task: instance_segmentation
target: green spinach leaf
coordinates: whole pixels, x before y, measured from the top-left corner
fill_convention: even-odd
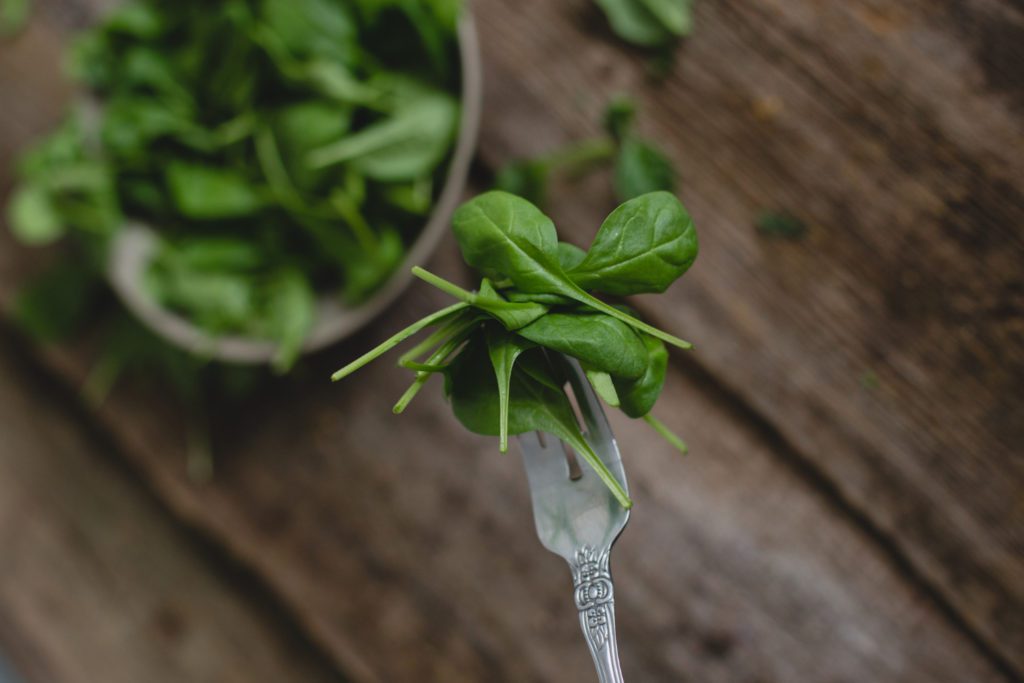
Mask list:
[[[530,342],[516,334],[508,332],[499,325],[490,324],[485,326],[485,335],[488,353],[493,367],[497,382],[499,402],[499,449],[502,453],[508,450],[508,424],[510,388],[514,365],[520,354],[534,345]]]
[[[538,381],[525,372],[513,372],[509,386],[508,433],[514,435],[532,431],[542,431],[562,439],[574,449],[594,470],[610,489],[624,507],[631,508],[632,502],[619,483],[593,451],[580,430],[576,417],[565,393]],[[448,368],[450,395],[454,414],[466,428],[475,433],[492,436],[499,436],[501,406],[495,387],[485,344],[479,337],[474,337]],[[530,352],[525,352],[520,358],[517,364],[535,367],[535,373],[547,372],[536,365],[544,362]]]
[[[663,342],[648,335],[639,335],[645,348],[645,368],[642,375],[632,379],[612,374],[611,379],[621,410],[631,418],[640,418],[649,413],[658,399],[663,387],[667,371],[668,353]]]
[[[586,258],[570,271],[569,276],[580,287],[621,295],[663,291],[689,268],[697,256],[698,248],[696,232],[690,217],[678,199],[666,192],[655,192],[627,201],[612,212],[603,223],[588,251]]]
[[[621,321],[606,314],[588,311],[573,313],[549,313],[517,331],[519,335],[539,345],[576,358],[586,365],[619,377],[635,379],[641,376],[647,363],[647,355],[641,338],[631,327]]]

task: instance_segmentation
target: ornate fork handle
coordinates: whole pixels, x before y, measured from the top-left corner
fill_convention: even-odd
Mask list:
[[[594,661],[600,683],[623,683],[616,641],[614,613],[614,590],[609,568],[610,548],[596,549],[585,545],[577,549],[570,564],[573,576],[575,601],[579,614],[581,627]]]

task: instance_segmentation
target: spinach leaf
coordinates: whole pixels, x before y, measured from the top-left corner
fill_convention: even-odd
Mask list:
[[[606,314],[587,311],[575,313],[549,313],[517,331],[522,337],[544,347],[575,357],[588,366],[622,378],[637,379],[642,375],[647,364],[647,354],[640,338],[632,328],[621,321]]]
[[[415,179],[427,173],[440,163],[450,147],[458,121],[458,106],[453,97],[438,91],[423,93],[411,103],[406,103],[390,117],[384,119],[329,145],[310,152],[307,161],[312,168],[321,168],[348,161],[370,178],[391,182]]]
[[[581,176],[611,161],[613,169],[613,188],[619,201],[625,201],[646,193],[661,190],[674,192],[677,174],[671,160],[654,145],[634,132],[633,128],[637,106],[629,97],[617,96],[609,102],[604,115],[604,127],[608,136],[570,144],[560,149],[536,158],[512,161],[500,170],[496,178],[496,189],[519,195],[539,206],[543,206],[548,199],[550,179],[558,171],[570,171],[569,178]]]
[[[649,335],[641,335],[640,337],[645,348],[645,368],[642,375],[633,379],[611,373],[611,379],[621,410],[630,417],[638,418],[648,414],[654,406],[663,388],[667,369],[668,353],[663,343]]]
[[[628,42],[643,47],[662,47],[674,40],[675,36],[651,10],[640,0],[596,0],[598,4],[604,12],[612,28],[619,37]]]
[[[263,207],[265,203],[263,196],[241,172],[181,161],[174,161],[166,167],[166,178],[167,188],[176,209],[185,217],[200,220],[230,218],[251,215]]]
[[[544,159],[525,159],[511,162],[500,169],[495,179],[495,188],[519,196],[538,206],[544,206],[547,202],[549,177],[551,172],[551,165]]]
[[[344,136],[350,128],[354,108],[319,99],[308,99],[276,109],[270,116],[270,126],[289,177],[295,187],[302,190],[313,190],[325,174],[309,167],[306,162],[307,155],[312,151]]]
[[[696,257],[698,249],[696,233],[691,218],[678,200],[668,192],[655,192],[627,201],[612,212],[603,223],[588,251],[585,259],[569,272],[569,276],[580,287],[597,290],[616,295],[625,295],[649,292],[662,292],[688,269]]]
[[[597,4],[601,7],[615,33],[628,42],[644,47],[654,48],[664,47],[690,32],[692,28],[692,0],[597,0]]]
[[[525,372],[513,372],[509,385],[508,433],[514,435],[532,431],[542,431],[562,439],[574,449],[594,470],[625,508],[632,507],[632,502],[615,478],[593,451],[581,432],[575,415],[565,393],[538,381]],[[476,434],[499,436],[501,407],[494,384],[485,342],[476,335],[447,369],[448,387],[454,413],[465,427]],[[520,357],[518,365],[534,367],[534,373],[545,373],[542,360],[529,350]]]
[[[401,413],[433,373],[445,373],[445,389],[458,419],[473,432],[499,436],[499,449],[505,452],[509,435],[534,430],[545,431],[564,440],[590,463],[623,504],[629,501],[585,441],[566,395],[565,355],[578,358],[599,396],[631,417],[641,417],[675,446],[685,450],[683,442],[650,414],[665,381],[668,355],[663,340],[685,343],[634,318],[626,308],[615,307],[594,298],[563,272],[566,266],[590,288],[629,291],[649,291],[678,278],[695,253],[695,237],[686,211],[670,193],[652,193],[623,204],[607,218],[588,253],[558,239],[552,221],[526,200],[495,190],[466,203],[456,213],[456,236],[468,262],[495,274],[496,283],[485,276],[474,293],[417,266],[412,273],[460,301],[427,317],[334,374],[341,378],[427,326],[440,326],[399,358],[399,365],[417,371],[414,381],[393,408]],[[694,254],[685,255],[691,240]]]
[[[483,279],[478,293],[470,292],[416,265],[412,270],[413,274],[443,291],[467,303],[497,319],[509,330],[516,330],[542,317],[548,310],[545,305],[533,301],[512,302],[505,299],[497,292],[487,278]]]
[[[628,137],[620,145],[614,168],[614,186],[616,194],[620,201],[626,201],[644,194],[657,191],[674,192],[676,181],[675,169],[668,158],[651,145],[634,137]]]
[[[266,306],[269,337],[277,340],[279,346],[272,366],[279,372],[285,372],[296,362],[304,342],[313,324],[316,304],[315,294],[307,278],[298,269],[290,268],[282,271],[275,276],[268,285],[268,300]]]
[[[689,34],[692,29],[693,0],[641,0],[642,3],[651,14],[655,16],[668,31],[676,36],[683,36]]]
[[[534,345],[519,335],[508,332],[499,325],[489,324],[484,327],[488,353],[497,379],[499,403],[499,448],[500,452],[506,452],[508,447],[508,423],[510,387],[514,365],[520,354]]]
[[[507,277],[521,290],[527,293],[546,293],[564,296],[618,319],[639,330],[653,335],[681,348],[689,348],[690,344],[627,315],[587,293],[564,273],[558,263],[557,235],[552,221],[526,200],[500,191],[491,191],[466,202],[456,211],[453,220],[453,228],[465,261],[478,268],[496,271]]]
[[[262,0],[261,14],[266,26],[275,33],[281,44],[293,57],[324,57],[346,64],[355,61],[358,48],[358,29],[356,21],[346,4],[327,0]]]
[[[497,272],[509,278],[523,291],[533,293],[561,293],[567,286],[558,263],[557,234],[553,222],[531,203],[526,200],[502,191],[492,191],[480,195],[459,207],[453,217],[453,230],[465,261],[476,268]]]
[[[558,254],[558,262],[564,272],[568,272],[580,264],[586,257],[586,252],[582,249],[573,244],[560,241],[557,246]]]
[[[0,38],[14,35],[20,31],[27,23],[31,9],[30,0],[0,0]]]
[[[613,407],[619,407],[620,403],[612,378],[608,373],[586,368],[586,376],[597,394],[604,402]]]
[[[43,245],[51,243],[63,235],[66,227],[60,213],[45,189],[36,185],[26,185],[16,189],[10,200],[7,216],[11,231],[20,242],[29,245]]]
[[[807,226],[805,222],[787,213],[767,211],[760,214],[756,221],[757,230],[763,235],[770,237],[775,237],[792,240],[799,240],[806,236]]]
[[[603,123],[606,130],[613,139],[620,142],[631,134],[637,108],[636,103],[629,97],[620,95],[615,97],[608,103],[604,115]]]

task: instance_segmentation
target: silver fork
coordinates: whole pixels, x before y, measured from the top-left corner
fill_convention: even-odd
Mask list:
[[[627,523],[629,515],[586,462],[579,457],[576,467],[571,466],[576,455],[557,438],[536,431],[518,437],[529,482],[538,536],[544,547],[568,561],[572,573],[575,601],[583,633],[589,647],[601,683],[623,683],[616,641],[613,585],[609,565],[611,547]],[[586,439],[598,456],[628,492],[622,461],[613,435],[598,399],[578,363],[570,359],[569,368],[570,384],[582,417]]]

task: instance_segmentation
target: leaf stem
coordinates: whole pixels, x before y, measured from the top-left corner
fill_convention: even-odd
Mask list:
[[[449,281],[418,266],[412,267],[412,274],[448,294],[468,304],[474,303],[476,299],[476,295],[472,292],[468,291]]]
[[[635,328],[676,347],[686,350],[691,349],[693,345],[689,342],[667,333],[619,310],[574,286],[570,291],[570,297],[601,312],[605,313]]]
[[[444,362],[466,339],[472,331],[472,325],[467,325],[466,328],[455,334],[429,357],[425,365],[438,366],[444,367]],[[411,401],[419,392],[435,371],[419,371],[414,381],[393,407],[393,413],[398,414],[402,413]]]
[[[437,311],[423,318],[397,333],[375,348],[337,371],[332,376],[332,381],[338,381],[382,355],[419,331],[442,320],[453,313],[467,308],[468,304],[464,302],[459,302]]]
[[[650,413],[648,413],[641,418],[649,425],[672,446],[676,448],[684,455],[688,453],[688,447],[684,441],[664,424]]]
[[[399,357],[398,365],[402,367],[408,367],[407,363],[418,358],[431,349],[444,342],[468,312],[464,311],[453,316],[436,330]]]

